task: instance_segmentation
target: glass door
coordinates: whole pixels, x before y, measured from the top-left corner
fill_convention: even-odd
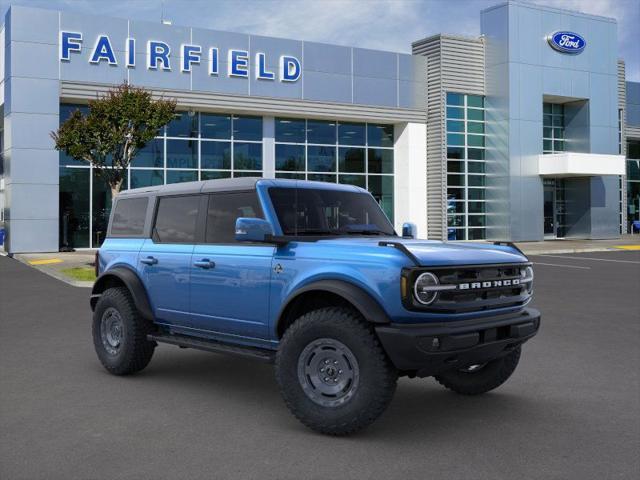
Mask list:
[[[556,234],[555,209],[555,179],[543,179],[544,191],[543,199],[544,205],[544,238],[555,238]]]
[[[544,193],[543,192],[544,211],[544,238],[561,238],[565,237],[567,228],[566,221],[566,214],[567,208],[565,194],[565,181],[562,179],[543,179]]]
[[[555,219],[555,226],[556,230],[555,235],[558,238],[563,238],[566,236],[567,226],[566,216],[567,210],[567,204],[565,192],[565,179],[556,179],[555,184],[555,203],[554,207]]]

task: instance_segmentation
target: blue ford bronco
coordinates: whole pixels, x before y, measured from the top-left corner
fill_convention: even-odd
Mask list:
[[[105,241],[96,256],[97,278],[91,296],[93,342],[102,365],[114,375],[127,375],[146,368],[158,343],[238,355],[275,363],[275,376],[286,405],[302,423],[319,432],[335,435],[350,434],[372,423],[386,409],[394,393],[398,376],[433,377],[443,386],[460,394],[477,395],[494,389],[506,381],[517,367],[523,343],[538,333],[540,313],[527,307],[533,293],[533,269],[524,254],[511,244],[456,244],[412,239],[416,228],[406,223],[400,237],[375,200],[366,190],[353,186],[290,180],[240,178],[176,184],[129,190],[116,196]]]

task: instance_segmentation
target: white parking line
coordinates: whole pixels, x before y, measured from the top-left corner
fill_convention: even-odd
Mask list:
[[[640,264],[640,261],[622,260],[611,259],[607,259],[588,257],[562,256],[564,255],[537,255],[542,257],[557,258],[576,259],[580,260],[601,261],[610,262],[623,263]]]
[[[554,264],[550,263],[532,262],[535,265],[542,265],[549,266],[562,267],[580,269],[591,269],[591,267],[577,266],[572,265]]]

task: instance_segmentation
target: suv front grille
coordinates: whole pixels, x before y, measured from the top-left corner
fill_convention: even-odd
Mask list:
[[[529,263],[523,264],[488,265],[422,268],[409,270],[407,273],[409,285],[413,284],[422,273],[431,272],[439,279],[438,293],[434,301],[428,305],[421,305],[412,294],[408,295],[411,308],[437,313],[458,313],[490,310],[499,308],[525,306],[530,300],[532,291],[531,283],[524,281]]]

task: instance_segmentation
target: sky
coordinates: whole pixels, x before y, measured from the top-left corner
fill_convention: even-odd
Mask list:
[[[85,13],[159,22],[163,16],[175,25],[189,26],[247,33],[410,53],[411,42],[438,33],[478,36],[480,32],[480,11],[504,0],[108,0],[0,0],[0,12],[4,12],[10,4],[17,4]],[[615,18],[618,23],[618,56],[626,61],[627,80],[640,81],[640,0],[527,0],[531,3],[562,8]]]

